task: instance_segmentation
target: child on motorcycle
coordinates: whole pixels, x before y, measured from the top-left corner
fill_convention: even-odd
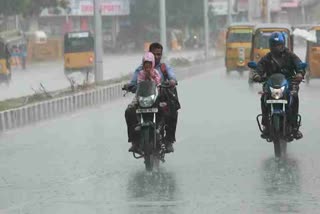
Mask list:
[[[138,83],[143,82],[141,81],[149,80],[154,81],[157,85],[161,84],[161,77],[157,70],[153,67],[155,67],[155,58],[152,52],[146,52],[143,58],[143,70],[140,71],[138,75]]]
[[[147,81],[148,80],[153,81],[157,84],[155,85],[160,85],[161,83],[161,77],[157,70],[154,68],[155,64],[155,59],[154,55],[150,52],[146,52],[143,58],[143,68],[138,74],[138,78],[137,82],[139,83],[143,81]],[[130,136],[131,134],[132,141],[132,145],[130,149],[129,148],[129,152],[138,152],[138,147],[135,141],[136,138],[134,128],[135,126],[138,122],[136,118],[132,118],[132,125],[128,127]],[[130,105],[136,106],[137,104],[137,100],[135,96],[133,100]]]

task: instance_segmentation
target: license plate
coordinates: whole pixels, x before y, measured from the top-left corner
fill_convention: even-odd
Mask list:
[[[289,102],[286,100],[267,100],[266,102],[269,104],[286,104]]]
[[[138,109],[137,108],[136,113],[157,113],[158,112],[158,108],[149,108],[147,109]]]

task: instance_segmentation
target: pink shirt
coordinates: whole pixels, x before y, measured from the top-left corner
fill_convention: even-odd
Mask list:
[[[152,82],[153,80],[156,84],[157,85],[161,84],[161,77],[157,70],[156,69],[152,69],[154,70],[151,70],[151,75],[150,75]],[[141,70],[138,75],[138,83],[139,83],[143,81],[147,80],[147,76],[145,71],[143,70]]]

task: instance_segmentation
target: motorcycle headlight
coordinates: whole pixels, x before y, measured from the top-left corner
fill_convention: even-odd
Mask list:
[[[279,99],[283,97],[283,93],[285,89],[285,86],[284,86],[279,89],[275,89],[271,87],[270,88],[271,93],[271,97],[275,99]]]
[[[156,96],[154,95],[152,95],[148,97],[139,97],[139,105],[142,107],[150,107],[154,104]]]

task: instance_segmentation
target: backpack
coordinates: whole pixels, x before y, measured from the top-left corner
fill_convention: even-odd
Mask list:
[[[172,89],[167,89],[165,95],[168,101],[169,107],[171,112],[172,111],[176,111],[180,109],[181,107],[178,97],[177,88],[175,87]],[[160,68],[160,70],[164,77],[164,81],[169,80],[168,74],[166,69],[166,65],[165,63],[161,63]]]

